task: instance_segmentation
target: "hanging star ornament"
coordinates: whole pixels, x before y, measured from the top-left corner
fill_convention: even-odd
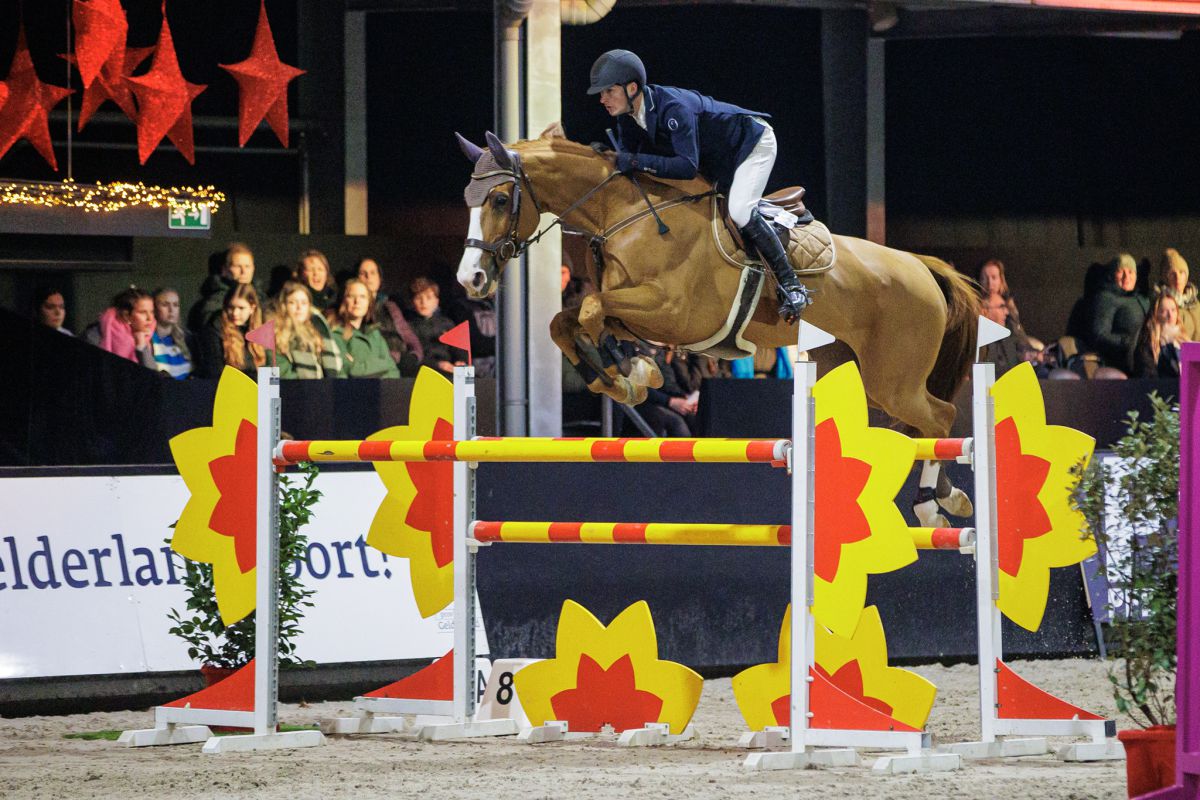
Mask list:
[[[170,138],[190,164],[194,164],[194,152],[191,103],[207,86],[193,84],[185,80],[180,70],[171,32],[164,9],[163,22],[151,69],[143,75],[126,79],[137,101],[138,153],[142,165],[165,136]]]
[[[287,85],[305,71],[283,63],[279,60],[265,8],[265,2],[262,2],[255,37],[249,58],[236,64],[220,66],[233,75],[240,88],[239,125],[239,146],[244,146],[264,117],[283,146],[287,148],[289,139],[287,97]]]
[[[82,97],[77,130],[81,131],[101,104],[107,100],[111,100],[133,121],[137,121],[137,109],[132,91],[126,79],[154,52],[154,47],[132,48],[123,47],[113,53],[109,60],[102,66],[95,81],[85,88]]]
[[[0,109],[0,157],[7,153],[15,142],[23,138],[29,141],[56,172],[58,168],[49,130],[48,111],[73,92],[67,89],[42,82],[38,79],[26,41],[23,25],[19,30],[17,45],[4,87],[7,94],[7,100]]]
[[[89,88],[112,57],[124,50],[128,29],[126,17],[119,0],[75,0],[72,7],[72,21],[76,32],[74,53],[84,87]]]

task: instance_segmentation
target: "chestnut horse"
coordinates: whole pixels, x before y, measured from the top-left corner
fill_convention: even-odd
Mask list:
[[[669,181],[640,176],[642,189],[615,171],[613,160],[590,147],[567,140],[557,124],[539,138],[506,146],[489,132],[486,151],[459,137],[460,146],[475,165],[466,193],[471,225],[457,278],[472,297],[491,296],[505,263],[535,240],[541,214],[552,214],[566,231],[589,236],[603,266],[588,265],[595,291],[576,309],[564,309],[551,323],[551,337],[597,392],[629,405],[645,400],[647,386],[661,386],[661,375],[650,359],[622,360],[613,338],[684,346],[709,341],[729,322],[746,260],[719,224],[710,185],[701,180]],[[832,268],[803,279],[816,298],[803,317],[847,345],[858,360],[868,400],[924,437],[947,437],[957,411],[951,401],[967,374],[974,356],[979,300],[972,283],[944,261],[893,249],[862,239],[833,235]],[[739,341],[743,345],[774,348],[796,344],[796,329],[778,317],[774,291],[763,291]],[[970,514],[970,504],[961,491],[951,488],[934,463],[925,465],[919,511],[923,524],[941,525],[929,490],[936,481],[940,503],[955,515]],[[823,371],[847,357],[824,347],[813,354]],[[662,233],[646,204],[649,199],[670,232]]]

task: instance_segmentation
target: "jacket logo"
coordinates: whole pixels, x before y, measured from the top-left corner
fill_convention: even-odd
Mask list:
[[[674,131],[678,129],[679,125],[678,119],[673,118],[667,119],[667,126],[669,130]]]

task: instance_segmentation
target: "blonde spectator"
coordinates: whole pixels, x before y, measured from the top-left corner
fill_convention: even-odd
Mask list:
[[[303,284],[296,281],[286,281],[275,302],[276,341],[280,377],[308,379],[343,377],[343,357],[336,340],[322,332],[327,328],[324,321],[313,313],[309,289]],[[315,322],[321,320],[321,329]]]
[[[165,287],[157,289],[153,292],[156,326],[151,339],[154,355],[159,370],[178,380],[186,379],[190,376],[194,368],[186,333],[180,324],[180,300],[177,290]]]
[[[1197,286],[1189,281],[1189,270],[1187,262],[1175,248],[1169,248],[1164,251],[1159,263],[1159,279],[1156,292],[1168,295],[1174,299],[1178,309],[1178,315],[1184,341],[1200,341],[1200,301],[1197,296]]]
[[[998,259],[989,259],[980,267],[978,279],[981,288],[984,305],[993,305],[1001,299],[1008,308],[1007,317],[1009,327],[1014,330],[1020,329],[1021,325],[1017,308],[1007,281],[1004,263]]]
[[[1155,378],[1178,378],[1180,374],[1179,344],[1182,338],[1178,305],[1170,294],[1162,292],[1155,300],[1140,333],[1134,363],[1134,377]]]

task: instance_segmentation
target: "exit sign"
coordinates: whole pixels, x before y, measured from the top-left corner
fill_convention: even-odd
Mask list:
[[[172,205],[169,209],[169,229],[176,230],[188,229],[197,230],[209,230],[211,226],[210,208],[208,204],[190,204],[188,205]]]

